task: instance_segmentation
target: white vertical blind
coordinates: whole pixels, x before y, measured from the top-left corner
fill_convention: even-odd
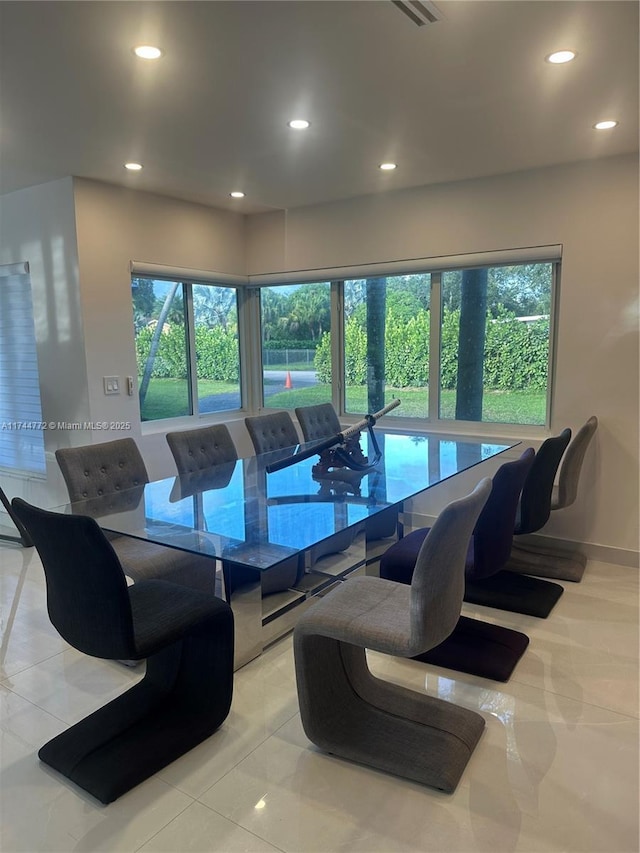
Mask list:
[[[35,473],[45,473],[44,432],[42,422],[42,415],[31,287],[28,263],[0,265],[0,468]]]

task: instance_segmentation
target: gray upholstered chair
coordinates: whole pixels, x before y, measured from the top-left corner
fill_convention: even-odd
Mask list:
[[[320,404],[295,408],[295,414],[303,434],[305,442],[313,441],[333,436],[340,433],[342,429],[333,405],[329,402]]]
[[[582,578],[586,567],[587,559],[585,555],[575,550],[568,550],[521,542],[516,539],[507,568],[515,573],[579,582]],[[571,506],[577,498],[579,480],[585,455],[598,427],[598,420],[596,416],[591,416],[574,436],[563,455],[558,475],[558,483],[553,486],[550,507],[551,512]]]
[[[484,719],[477,714],[449,703],[374,677],[368,669],[365,650],[369,649],[402,657],[415,657],[440,643],[453,631],[459,619],[465,583],[465,560],[472,531],[491,490],[491,480],[484,478],[470,495],[448,505],[437,518],[419,552],[410,586],[369,576],[348,579],[305,612],[294,629],[294,652],[298,694],[302,724],[309,739],[325,751],[449,792],[454,790],[484,728]]]
[[[591,416],[575,435],[566,450],[561,463],[558,484],[554,486],[551,504],[551,510],[563,509],[573,504],[577,498],[578,486],[583,463],[587,449],[598,427],[598,420],[596,416]]]
[[[93,505],[91,514],[100,515],[100,505],[104,504],[104,515],[132,508],[130,498],[136,503],[141,499],[144,486],[149,480],[147,471],[138,447],[131,437],[97,444],[56,450],[56,457],[67,486],[70,502],[80,504]],[[107,534],[127,576],[134,581],[151,578],[159,578],[214,594],[223,595],[222,577],[216,573],[215,561],[207,557],[194,555],[172,548],[123,535]]]
[[[254,447],[256,455],[258,455],[272,451],[297,445],[300,441],[297,431],[289,413],[285,410],[264,415],[245,418],[245,423]]]
[[[179,477],[211,469],[219,465],[235,461],[238,457],[236,449],[226,424],[217,424],[195,429],[177,432],[170,432],[166,434],[166,439],[175,461]]]

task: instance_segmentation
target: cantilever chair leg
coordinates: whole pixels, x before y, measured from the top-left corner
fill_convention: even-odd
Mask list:
[[[484,720],[479,714],[436,698],[386,682],[372,675],[368,668],[364,648],[309,631],[304,626],[293,633],[299,701],[305,733],[316,745],[330,753],[395,775],[399,775],[449,793],[454,791],[484,729]]]
[[[104,803],[111,802],[203,741],[215,732],[228,715],[232,697],[233,619],[227,607],[221,603],[179,640],[148,657],[145,677],[133,687],[41,747],[38,753],[40,759]]]
[[[539,577],[578,582],[582,579],[587,563],[587,556],[577,551],[566,551],[538,546],[529,546],[514,542],[510,557],[505,567],[508,571],[520,574],[527,574]]]

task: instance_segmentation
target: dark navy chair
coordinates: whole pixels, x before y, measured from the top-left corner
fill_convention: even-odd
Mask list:
[[[482,578],[469,579],[465,592],[465,601],[472,603],[543,618],[547,617],[565,590],[561,585],[500,568]],[[571,429],[564,429],[560,435],[546,439],[540,447],[524,482],[514,529],[516,535],[533,533],[545,525],[550,515],[554,481],[561,459],[571,437]]]
[[[492,490],[474,528],[473,536],[467,552],[465,570],[465,584],[490,576],[503,566],[510,555],[514,524],[520,495],[526,477],[534,461],[535,451],[529,447],[517,461],[502,464],[493,478]],[[452,633],[442,643],[414,658],[435,665],[500,681],[507,681],[528,645],[530,639],[523,633],[461,615]],[[381,577],[410,584],[419,552],[429,532],[429,528],[414,531],[389,548],[382,558],[380,566]]]
[[[38,752],[40,759],[103,803],[113,801],[210,736],[227,717],[232,699],[234,636],[233,612],[227,603],[207,593],[159,579],[145,579],[128,587],[121,562],[95,520],[87,516],[52,513],[14,498],[12,508],[31,537],[40,556],[46,577],[48,614],[54,626],[68,643],[85,654],[109,660],[147,660],[145,677],[133,687],[44,745]]]

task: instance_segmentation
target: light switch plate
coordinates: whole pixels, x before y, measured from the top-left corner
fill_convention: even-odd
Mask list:
[[[120,393],[119,382],[119,376],[104,376],[103,379],[104,391],[105,395],[116,395]]]

